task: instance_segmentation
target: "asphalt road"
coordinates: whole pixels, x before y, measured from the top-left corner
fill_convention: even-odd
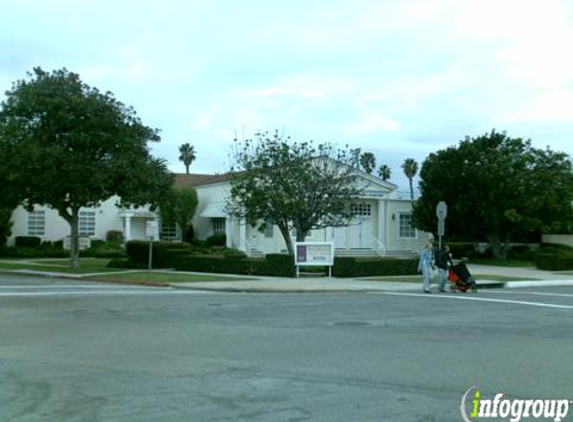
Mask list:
[[[473,386],[480,387],[484,395],[491,396],[501,391],[507,398],[573,398],[573,288],[538,288],[483,291],[476,294],[425,295],[414,293],[262,294],[213,293],[119,285],[0,276],[0,420],[24,422],[119,421],[310,421],[339,422],[396,421],[461,421],[459,406],[463,393]]]

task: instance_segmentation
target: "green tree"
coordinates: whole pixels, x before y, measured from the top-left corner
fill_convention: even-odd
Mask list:
[[[0,247],[4,246],[11,233],[11,216],[14,209],[18,203],[18,195],[13,186],[10,163],[10,153],[8,149],[8,144],[0,139],[0,163],[4,163],[0,167]]]
[[[418,171],[418,164],[415,159],[411,158],[406,158],[402,165],[402,168],[405,174],[409,181],[410,192],[410,196],[412,200],[414,199],[413,178],[417,175]]]
[[[360,159],[360,164],[365,172],[370,175],[375,168],[376,166],[376,159],[373,153],[369,152],[365,152],[361,154]]]
[[[180,240],[183,241],[185,234],[189,228],[193,217],[196,211],[198,203],[197,191],[191,186],[183,186],[181,187],[173,187],[170,193],[160,204],[159,210],[162,221],[167,224],[176,224],[180,229]]]
[[[432,232],[438,226],[434,208],[441,199],[448,204],[446,228],[450,236],[465,239],[488,241],[496,258],[505,258],[511,240],[517,235],[528,233],[571,232],[573,218],[573,176],[571,163],[566,154],[533,148],[530,141],[511,137],[493,130],[488,134],[474,138],[467,137],[456,146],[429,155],[423,163],[420,173],[420,185],[421,195],[414,205],[413,220],[417,228]]]
[[[349,203],[359,197],[365,189],[357,184],[357,164],[355,152],[347,149],[335,149],[331,144],[321,144],[315,147],[311,142],[295,143],[275,132],[273,136],[263,132],[256,134],[254,140],[237,141],[233,156],[234,164],[231,170],[234,177],[231,181],[228,209],[234,216],[245,219],[247,223],[264,229],[266,224],[277,225],[284,239],[289,253],[293,255],[293,248],[289,231],[296,228],[296,241],[304,241],[310,230],[348,225],[353,216]]]
[[[194,147],[188,143],[184,143],[179,147],[180,157],[179,155],[179,160],[183,162],[186,168],[186,174],[189,174],[189,168],[192,163],[196,158]]]
[[[378,175],[381,179],[385,181],[390,179],[391,175],[391,169],[385,164],[383,165],[381,165],[378,170]]]
[[[154,205],[172,186],[172,177],[168,172],[164,161],[151,157],[147,142],[160,140],[158,131],[143,125],[133,109],[116,100],[110,92],[103,93],[83,83],[77,74],[62,69],[49,73],[35,67],[28,80],[17,81],[7,93],[0,112],[0,139],[11,152],[10,161],[12,181],[18,192],[20,201],[30,210],[35,204],[51,206],[70,225],[71,243],[71,267],[78,267],[78,217],[80,208],[96,206],[114,195],[120,196],[122,205]]]

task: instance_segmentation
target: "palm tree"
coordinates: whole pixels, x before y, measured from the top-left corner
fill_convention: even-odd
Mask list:
[[[191,164],[196,158],[194,147],[188,143],[187,143],[180,145],[179,150],[180,154],[179,158],[184,164],[186,168],[186,174],[189,174],[189,167]]]
[[[385,163],[383,166],[382,164],[378,170],[378,176],[383,179],[382,180],[386,181],[386,180],[390,179],[391,175],[391,170]]]
[[[367,174],[371,174],[374,169],[376,166],[376,160],[374,154],[370,152],[364,152],[360,157],[360,163],[364,170]]]
[[[412,158],[407,158],[402,165],[402,169],[404,170],[404,173],[409,180],[410,194],[412,201],[414,198],[413,183],[413,179],[416,175],[418,171],[418,163]]]

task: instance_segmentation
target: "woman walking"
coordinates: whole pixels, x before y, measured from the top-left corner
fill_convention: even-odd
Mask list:
[[[433,256],[433,248],[431,243],[427,243],[424,247],[420,253],[420,258],[418,266],[418,271],[422,273],[423,277],[423,291],[426,293],[431,293],[431,286],[433,273],[432,268],[434,259]]]

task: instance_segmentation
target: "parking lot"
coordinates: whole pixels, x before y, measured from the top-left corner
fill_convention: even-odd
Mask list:
[[[0,276],[0,416],[3,421],[382,421],[461,421],[459,406],[463,393],[475,385],[490,397],[499,392],[510,398],[573,398],[573,370],[569,364],[573,341],[573,287],[556,287],[484,290],[474,294],[423,294],[415,292],[333,293],[292,294],[288,293],[224,293],[122,285],[28,277]]]

